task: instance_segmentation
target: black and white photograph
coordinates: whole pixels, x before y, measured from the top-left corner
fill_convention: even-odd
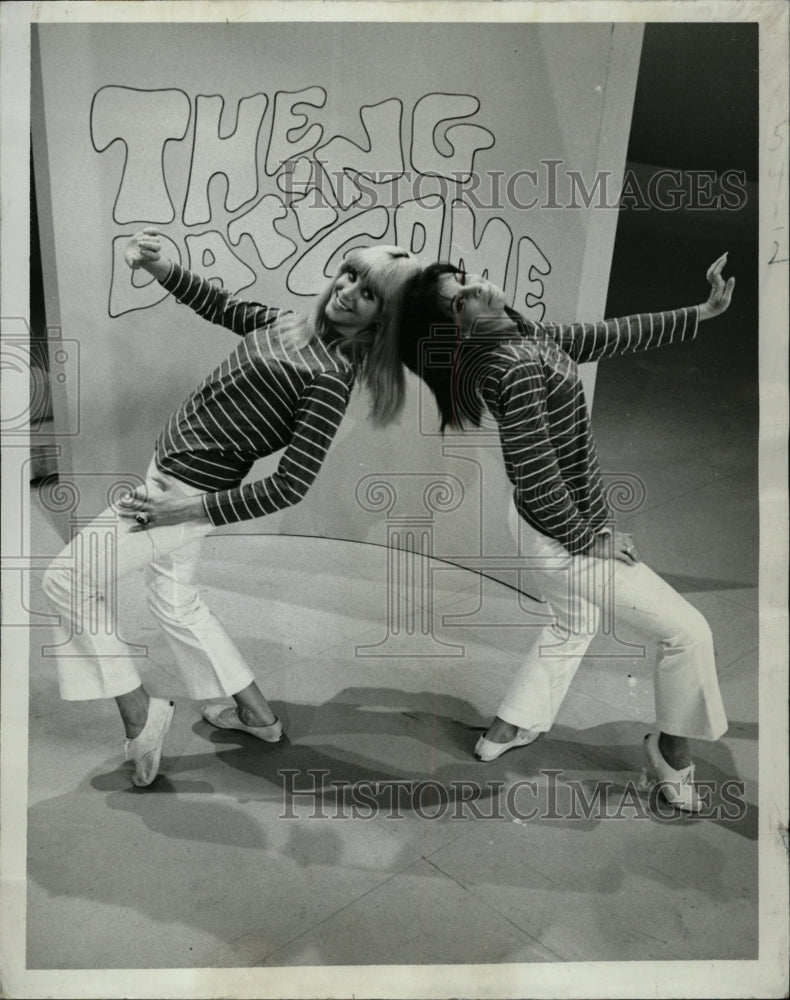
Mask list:
[[[786,997],[788,990],[788,20],[786,3],[674,2],[142,2],[3,3],[0,13],[0,321],[2,329],[2,661],[0,995],[11,998],[289,998]]]

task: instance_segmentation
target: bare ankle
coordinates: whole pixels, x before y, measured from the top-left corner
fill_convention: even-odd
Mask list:
[[[237,707],[238,716],[245,725],[256,727],[265,727],[271,725],[276,721],[276,717],[257,685],[254,681],[246,688],[234,694],[233,698]]]
[[[508,742],[514,738],[518,731],[518,727],[512,724],[506,722],[498,717],[496,717],[486,734],[486,738],[496,743],[503,743]]]
[[[147,721],[150,700],[146,691],[141,687],[129,693],[116,697],[116,702],[124,725],[126,738],[133,739],[140,735]]]
[[[238,716],[245,725],[252,727],[265,727],[271,725],[276,721],[274,717],[268,721],[264,721],[260,715],[250,709],[240,705],[237,709]]]
[[[688,745],[688,740],[684,737],[675,736],[661,732],[658,741],[658,748],[665,761],[676,770],[683,770],[691,764]]]

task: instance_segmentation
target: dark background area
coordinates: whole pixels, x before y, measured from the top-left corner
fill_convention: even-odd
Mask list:
[[[662,425],[685,413],[690,436],[704,425],[732,430],[732,449],[753,438],[753,453],[700,455],[700,461],[717,458],[722,468],[736,461],[754,466],[754,493],[757,497],[758,385],[757,181],[758,175],[758,45],[757,24],[647,24],[645,31],[628,153],[628,164],[641,178],[650,174],[650,166],[688,170],[744,170],[747,193],[744,205],[736,211],[683,208],[672,212],[653,207],[646,211],[620,210],[606,310],[607,317],[693,305],[707,299],[706,269],[722,252],[730,252],[725,273],[736,276],[736,290],[729,312],[701,325],[697,340],[658,351],[612,359],[598,366],[593,412],[599,444],[638,463],[640,450],[649,447],[641,437],[650,426],[657,437]],[[667,444],[667,457],[671,463],[672,449]]]
[[[671,211],[654,206],[646,210],[629,208],[620,211],[607,305],[607,316],[638,309],[667,308],[695,303],[706,297],[705,269],[719,254],[729,250],[729,272],[737,276],[738,288],[732,311],[716,323],[738,333],[738,354],[756,358],[757,336],[756,293],[758,218],[757,206],[759,97],[757,24],[646,24],[627,158],[628,166],[643,183],[655,167],[690,171],[744,171],[746,184],[744,204],[736,210],[683,207]],[[735,337],[720,338],[732,344]]]
[[[646,24],[629,146],[628,160],[689,169],[744,169],[749,181],[758,181],[758,25],[737,23],[697,24]]]

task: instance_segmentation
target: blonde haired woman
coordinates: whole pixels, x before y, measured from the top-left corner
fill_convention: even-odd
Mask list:
[[[61,627],[68,635],[68,654],[58,660],[59,693],[66,700],[114,698],[125,726],[127,754],[135,762],[133,784],[143,787],[155,780],[175,705],[170,699],[148,697],[127,644],[115,634],[96,634],[86,625],[102,601],[107,607],[116,578],[145,568],[148,604],[163,631],[192,699],[233,698],[235,705],[203,707],[204,718],[218,728],[240,730],[271,744],[282,739],[283,730],[235,644],[202,599],[194,581],[202,538],[212,527],[264,516],[301,501],[316,477],[347,406],[356,376],[369,386],[372,396],[371,419],[386,424],[397,414],[403,402],[403,378],[393,326],[400,290],[420,266],[412,255],[398,247],[376,246],[351,251],[309,315],[237,300],[227,292],[162,258],[158,231],[147,228],[131,238],[125,254],[129,267],[145,269],[180,301],[211,322],[225,326],[242,338],[236,350],[209,375],[172,415],[158,438],[145,483],[115,509],[103,512],[96,525],[118,516],[114,571],[107,571],[107,558],[89,559],[91,525],[79,533],[46,571],[43,590],[61,614]],[[256,460],[284,448],[277,471],[258,482],[242,482]]]

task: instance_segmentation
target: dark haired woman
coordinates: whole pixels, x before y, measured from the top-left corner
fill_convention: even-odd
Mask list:
[[[420,267],[412,255],[397,247],[376,246],[351,251],[309,315],[236,300],[227,292],[162,258],[158,231],[146,229],[132,237],[125,253],[129,267],[146,269],[172,294],[207,320],[227,327],[242,338],[237,348],[174,413],[158,438],[144,487],[77,535],[44,574],[44,591],[61,614],[62,626],[68,626],[58,667],[61,697],[67,700],[115,698],[126,732],[127,753],[135,762],[134,785],[147,787],[157,776],[163,745],[175,709],[172,701],[147,695],[128,645],[111,629],[92,627],[112,609],[116,579],[135,570],[145,568],[148,604],[164,633],[193,699],[233,698],[236,705],[204,707],[204,718],[218,728],[239,730],[270,743],[282,739],[282,729],[238,649],[202,599],[194,580],[202,539],[212,527],[263,516],[301,501],[316,477],[343,416],[357,374],[371,387],[373,422],[387,423],[401,407],[404,381],[393,330],[393,317],[404,282]],[[242,482],[256,460],[284,448],[276,473],[256,482]],[[110,524],[117,525],[114,551],[91,552]]]
[[[666,799],[682,810],[696,812],[703,805],[694,788],[694,767],[689,754],[688,739],[717,740],[728,728],[717,677],[711,632],[703,616],[639,559],[632,537],[615,529],[603,487],[577,364],[692,339],[700,322],[727,310],[735,281],[722,279],[726,253],[709,268],[710,297],[703,305],[657,314],[645,314],[595,323],[541,324],[529,321],[505,305],[504,292],[490,282],[448,264],[433,264],[410,280],[406,290],[400,331],[401,359],[432,389],[440,411],[441,427],[479,426],[485,406],[497,424],[507,473],[514,488],[510,527],[555,618],[538,636],[474,754],[486,762],[517,746],[526,746],[551,728],[575,673],[598,627],[604,607],[657,643],[655,675],[656,729],[645,738],[644,749]],[[456,338],[452,365],[432,365],[429,360],[443,355],[425,348],[449,331]]]

